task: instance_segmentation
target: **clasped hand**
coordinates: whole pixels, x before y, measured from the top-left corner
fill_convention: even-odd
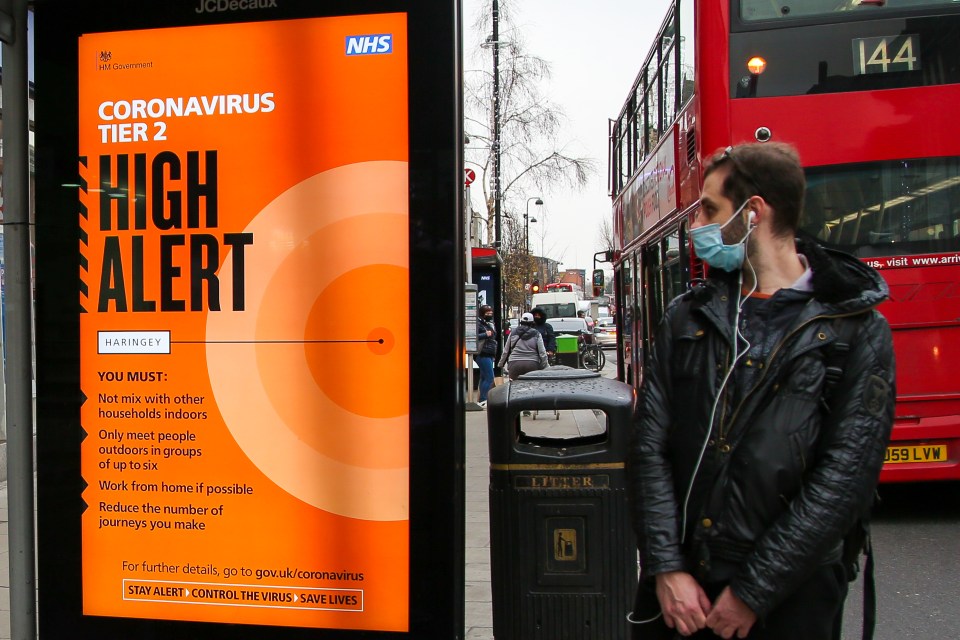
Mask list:
[[[756,620],[755,613],[726,586],[715,602],[711,603],[703,589],[689,573],[677,571],[656,575],[656,591],[665,622],[670,628],[674,628],[683,636],[689,636],[705,628],[709,628],[717,635],[727,640],[735,636],[742,639],[746,637]]]

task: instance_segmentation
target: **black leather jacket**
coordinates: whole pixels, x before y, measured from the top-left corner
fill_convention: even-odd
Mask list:
[[[722,579],[761,618],[795,589],[819,565],[839,560],[842,537],[871,502],[894,418],[894,362],[890,327],[874,308],[889,296],[887,286],[876,272],[853,257],[798,240],[798,250],[806,256],[813,272],[813,294],[790,327],[782,331],[753,388],[736,400],[729,391],[720,398],[711,432],[706,427],[734,346],[732,322],[738,284],[736,276],[722,272],[672,302],[658,330],[653,351],[644,370],[639,417],[630,454],[630,491],[644,579],[667,571],[686,570],[706,582],[727,571]],[[831,361],[829,349],[838,336],[839,322],[856,323],[839,381],[829,391],[829,408],[824,396],[826,368]],[[684,519],[687,531],[681,542]]]

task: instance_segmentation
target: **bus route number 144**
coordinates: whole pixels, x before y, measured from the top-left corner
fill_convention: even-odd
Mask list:
[[[915,34],[904,34],[902,35],[853,39],[854,75],[861,75],[921,70],[920,59],[914,54],[919,50],[919,36]]]

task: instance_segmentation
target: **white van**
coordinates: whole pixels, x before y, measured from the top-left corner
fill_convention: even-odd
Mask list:
[[[533,308],[542,308],[548,320],[554,318],[576,318],[580,307],[581,299],[573,292],[548,292],[533,294],[531,302]]]

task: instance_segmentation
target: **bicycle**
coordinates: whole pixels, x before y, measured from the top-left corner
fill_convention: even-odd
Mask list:
[[[605,365],[605,354],[599,345],[595,343],[587,343],[582,334],[579,343],[579,350],[580,360],[584,368],[596,372],[600,372]]]

